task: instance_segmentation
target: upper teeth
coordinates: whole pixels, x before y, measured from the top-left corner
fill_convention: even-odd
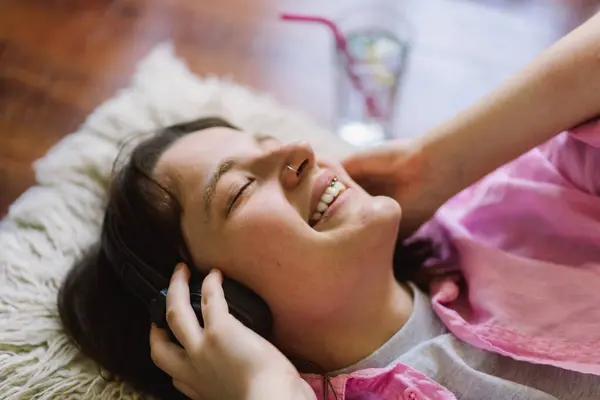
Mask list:
[[[322,195],[318,203],[316,211],[311,218],[312,220],[317,221],[322,217],[323,213],[327,210],[329,206],[340,193],[346,189],[345,185],[335,179],[334,179],[329,186]]]

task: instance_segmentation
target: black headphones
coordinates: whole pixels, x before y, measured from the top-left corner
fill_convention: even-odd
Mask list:
[[[131,251],[122,239],[118,228],[110,210],[105,213],[101,242],[102,247],[118,278],[128,290],[142,301],[148,309],[151,321],[159,327],[168,331],[172,339],[175,340],[166,320],[166,300],[168,281]],[[269,308],[265,301],[248,288],[236,281],[223,276],[223,291],[231,314],[246,326],[263,337],[268,339],[272,331],[273,319]],[[204,328],[201,306],[202,293],[201,289],[202,283],[206,275],[199,273],[191,262],[190,258],[181,253],[182,261],[186,263],[191,271],[190,284],[190,302],[200,324]]]

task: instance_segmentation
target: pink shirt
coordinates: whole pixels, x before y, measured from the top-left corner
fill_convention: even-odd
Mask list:
[[[442,246],[442,262],[451,267],[460,267],[463,282],[447,279],[432,286],[432,306],[451,333],[472,346],[534,364],[545,364],[579,372],[600,375],[600,121],[593,121],[570,132],[565,132],[494,172],[448,201],[419,233],[436,239]],[[433,380],[408,366],[399,363],[389,368],[364,370],[331,378],[338,400],[366,399],[455,399],[454,395]],[[323,399],[321,378],[313,376],[305,376],[319,397]]]

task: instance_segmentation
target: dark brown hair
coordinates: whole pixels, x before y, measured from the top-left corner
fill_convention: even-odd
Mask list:
[[[171,378],[155,366],[150,357],[149,339],[150,319],[147,306],[130,292],[117,275],[107,256],[100,240],[68,273],[58,293],[58,308],[61,320],[66,332],[84,354],[90,357],[114,378],[128,382],[137,389],[160,398],[170,399],[185,398],[172,385]],[[180,249],[184,245],[180,223],[180,208],[174,196],[153,178],[153,171],[160,156],[177,140],[187,134],[212,127],[237,128],[221,118],[204,118],[163,129],[137,145],[125,165],[116,172],[110,187],[107,209],[116,220],[115,225],[123,243],[167,283],[176,264],[180,259]],[[418,243],[409,247],[400,244],[397,248],[395,260],[395,272],[399,280],[408,280],[428,256],[428,246]],[[103,225],[103,234],[108,233]],[[401,269],[398,260],[403,260]]]

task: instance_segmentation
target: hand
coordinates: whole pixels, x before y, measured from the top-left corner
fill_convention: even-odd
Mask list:
[[[190,303],[189,286],[189,271],[185,265],[179,264],[172,277],[167,296],[167,320],[170,328],[183,348],[172,342],[165,331],[153,326],[150,333],[150,341],[152,358],[156,365],[173,378],[174,387],[193,400],[252,399],[286,398],[293,399],[315,399],[314,392],[300,376],[294,367],[279,350],[267,341],[246,327],[228,312],[228,306],[223,294],[220,271],[212,271],[203,282],[202,291],[202,312],[205,324],[204,330],[199,324]]]
[[[343,164],[350,176],[368,192],[373,195],[383,195],[395,199],[402,206],[403,214],[402,221],[400,225],[400,237],[405,238],[409,236],[433,215],[440,205],[433,193],[433,176],[429,173],[430,169],[422,152],[420,146],[416,140],[396,140],[380,147],[359,152],[345,160]]]

